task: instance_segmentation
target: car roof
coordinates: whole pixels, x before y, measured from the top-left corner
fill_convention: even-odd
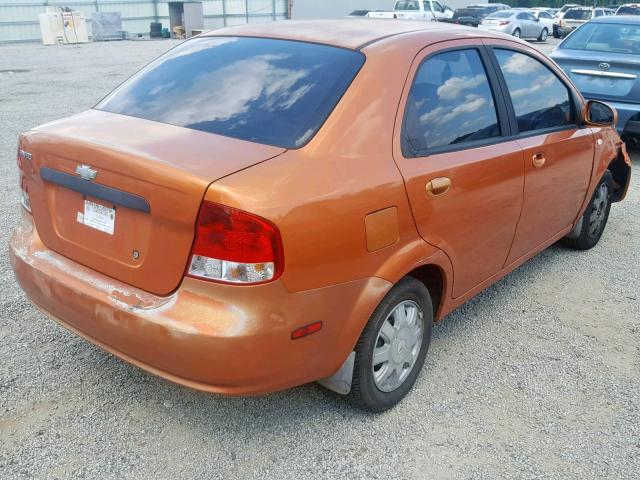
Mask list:
[[[622,24],[640,24],[640,15],[616,15],[614,16],[598,17],[592,20],[591,19],[591,23],[599,23]]]
[[[442,41],[442,37],[451,35],[449,39],[469,37],[478,38],[477,29],[457,25],[449,23],[437,22],[411,21],[388,19],[353,18],[334,20],[283,21],[235,26],[206,32],[203,36],[236,36],[269,38],[300,41],[323,44],[352,49],[359,49],[383,39],[396,36],[415,32],[426,33],[432,33],[435,41]],[[498,34],[482,31],[484,37],[504,38]]]

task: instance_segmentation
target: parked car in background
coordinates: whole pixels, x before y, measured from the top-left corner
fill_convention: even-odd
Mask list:
[[[640,4],[625,4],[621,6],[616,10],[615,15],[640,15]]]
[[[600,8],[577,7],[568,10],[559,22],[558,29],[559,36],[562,38],[566,36],[574,30],[582,25],[595,18],[612,15],[612,11],[608,9]]]
[[[480,8],[484,10],[489,14],[502,10],[508,10],[512,8],[508,5],[500,3],[485,3],[483,4],[472,4],[467,6],[467,8]]]
[[[554,38],[560,38],[559,28],[559,24],[563,17],[566,12],[571,8],[580,7],[580,5],[576,4],[566,4],[558,10],[555,15],[554,19],[553,30],[553,34]]]
[[[486,30],[490,30],[508,34],[519,38],[532,39],[539,41],[546,41],[549,33],[548,28],[539,20],[533,15],[527,11],[515,10],[505,10],[496,12],[481,20],[479,28]]]
[[[450,22],[456,24],[470,26],[474,27],[478,27],[483,17],[483,10],[478,8],[462,8],[460,9],[456,9]]]
[[[440,2],[436,0],[396,0],[393,11],[381,11],[369,12],[369,18],[377,18],[413,20],[426,20],[430,21],[451,18],[454,12],[450,9],[446,10]]]
[[[527,10],[543,24],[547,27],[548,33],[553,31],[554,18],[552,14],[546,9],[534,9],[530,10]]]
[[[370,10],[366,10],[362,9],[364,10],[355,10],[348,14],[350,15],[347,16],[352,17],[367,17],[370,12]]]
[[[606,101],[618,111],[617,129],[625,140],[638,144],[640,138],[640,16],[616,16],[599,17],[582,26],[562,42],[550,55],[565,71],[579,89],[585,98]]]
[[[492,32],[421,22],[358,22],[347,20],[250,24],[207,32],[174,47],[122,84],[91,110],[35,128],[20,135],[17,156],[22,204],[20,220],[11,239],[9,257],[19,284],[37,307],[67,328],[137,366],[191,388],[228,395],[258,395],[318,380],[365,408],[379,412],[393,407],[409,392],[423,369],[434,323],[557,241],[577,250],[594,248],[604,233],[612,203],[623,200],[629,184],[630,160],[613,126],[615,111],[598,101],[585,102],[557,65],[534,47]]]
[[[499,5],[497,6],[494,4],[487,4],[483,6],[481,5],[472,5],[465,8],[476,10],[480,18],[484,18],[497,11],[506,10],[506,9]]]

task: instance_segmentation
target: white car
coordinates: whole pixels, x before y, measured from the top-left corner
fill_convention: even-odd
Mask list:
[[[556,38],[560,38],[559,27],[560,22],[567,11],[571,9],[576,7],[580,7],[580,5],[574,4],[565,4],[555,15],[554,19],[553,28],[553,36]]]
[[[558,30],[559,35],[563,38],[568,35],[577,28],[591,20],[598,17],[612,15],[612,10],[604,8],[575,7],[569,10],[564,14],[563,18],[559,21]]]
[[[393,11],[389,12],[369,12],[368,16],[371,18],[386,18],[420,20],[434,21],[447,19],[453,17],[453,11],[449,8],[445,8],[438,0],[396,0]]]
[[[527,11],[539,20],[542,24],[546,26],[548,32],[553,32],[554,17],[545,10],[541,9],[533,9]]]
[[[483,19],[479,26],[480,29],[496,31],[524,39],[530,39],[543,42],[547,40],[549,31],[547,27],[530,12],[521,10],[503,10],[494,13]]]

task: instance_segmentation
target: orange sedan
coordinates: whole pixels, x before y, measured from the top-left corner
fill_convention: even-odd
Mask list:
[[[608,105],[583,99],[560,68],[535,49],[518,40],[484,31],[443,24],[347,20],[314,22],[287,22],[222,29],[184,42],[144,68],[89,111],[35,128],[20,137],[18,158],[24,215],[11,240],[11,260],[18,282],[37,307],[69,329],[127,361],[180,384],[211,392],[233,395],[260,394],[315,381],[351,397],[362,406],[377,412],[392,407],[406,395],[423,369],[433,323],[556,241],[584,251],[599,243],[612,203],[624,199],[630,179],[630,159],[613,126],[616,114]]]

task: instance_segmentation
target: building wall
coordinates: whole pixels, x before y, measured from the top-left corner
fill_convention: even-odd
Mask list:
[[[123,29],[131,34],[148,34],[150,22],[155,21],[163,22],[163,27],[169,27],[168,6],[166,1],[153,0],[0,0],[0,42],[23,41],[37,41],[41,39],[38,16],[48,6],[63,6],[84,12],[89,33],[91,36],[91,13],[96,11],[109,12],[120,12],[123,20]],[[239,24],[281,20],[288,17],[288,0],[203,0],[204,20],[205,29],[212,29]]]
[[[384,10],[389,11],[393,9],[396,0],[292,0],[291,15],[291,19],[309,19],[332,18],[339,18],[348,15],[351,11],[359,9],[376,10]],[[449,6],[454,9],[463,7],[470,4],[488,3],[488,0],[437,0],[442,3]]]

